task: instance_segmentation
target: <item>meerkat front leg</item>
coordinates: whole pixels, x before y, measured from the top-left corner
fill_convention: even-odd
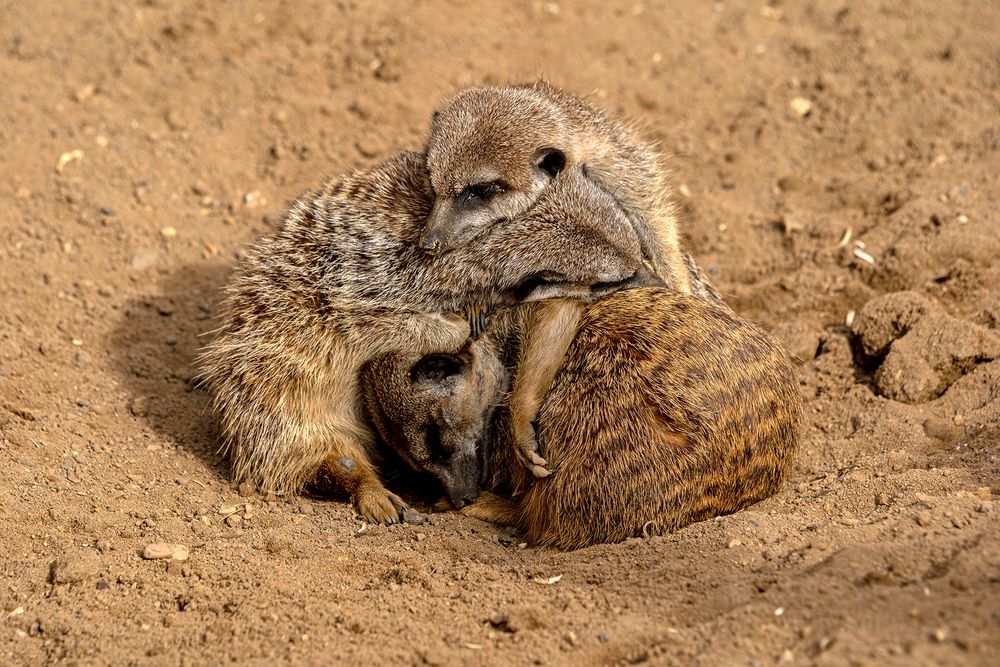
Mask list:
[[[540,454],[534,426],[537,415],[557,373],[562,365],[565,354],[576,334],[584,306],[581,302],[559,300],[544,302],[527,307],[521,329],[521,342],[522,350],[515,375],[509,404],[513,437],[519,459],[536,477],[547,477],[555,471],[548,469],[548,462]]]
[[[333,447],[321,465],[314,483],[318,490],[326,495],[346,494],[359,514],[366,520],[373,523],[392,524],[402,521],[403,512],[410,508],[400,497],[386,489],[380,481],[363,448],[348,439]]]
[[[369,358],[391,351],[402,351],[422,353],[454,353],[463,347],[470,337],[471,327],[468,314],[453,312],[431,312],[427,313],[408,311],[386,316],[368,318],[358,330],[364,334],[364,339],[359,341],[367,347],[363,356]]]

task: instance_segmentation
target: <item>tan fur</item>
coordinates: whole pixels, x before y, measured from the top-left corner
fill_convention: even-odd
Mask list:
[[[584,304],[579,301],[559,301],[525,305],[518,309],[521,355],[509,402],[513,440],[527,465],[536,476],[543,477],[549,475],[545,460],[538,453],[533,423],[556,374],[563,363],[564,355],[576,334]]]
[[[471,330],[463,317],[448,312],[517,297],[529,299],[539,289],[588,298],[632,279],[642,265],[638,242],[618,204],[577,170],[563,173],[529,212],[496,228],[461,252],[430,256],[416,246],[433,199],[422,154],[402,153],[380,165],[330,182],[290,206],[281,230],[257,242],[228,287],[219,334],[202,355],[203,379],[212,392],[234,478],[280,494],[296,493],[314,480],[342,481],[358,510],[371,521],[395,521],[403,502],[384,489],[370,460],[374,435],[364,419],[357,375],[367,360],[388,351],[456,352],[465,344]],[[586,210],[586,219],[574,217]]]
[[[615,120],[575,96],[542,81],[527,84],[469,88],[459,92],[435,114],[427,146],[428,166],[436,198],[423,240],[427,247],[453,248],[462,245],[486,227],[520,215],[540,196],[553,172],[552,156],[560,157],[555,170],[581,165],[591,177],[614,195],[629,216],[651,268],[672,289],[689,294],[688,273],[679,245],[675,209],[668,196],[668,174],[655,147],[630,127]],[[500,186],[487,200],[468,201],[469,187],[492,182]]]
[[[674,207],[667,196],[669,179],[656,150],[630,127],[617,122],[580,99],[541,81],[530,84],[471,88],[459,92],[435,114],[427,147],[427,162],[436,200],[421,241],[425,248],[447,250],[472,242],[481,231],[523,213],[546,189],[554,172],[578,165],[615,197],[625,210],[639,240],[647,267],[670,289],[722,301],[688,255],[680,250]],[[514,384],[513,409],[518,446],[526,466],[540,476],[548,474],[544,459],[538,454],[531,426],[535,409],[551,383],[551,374],[560,362],[565,345],[550,346],[539,325],[546,320],[556,323],[573,318],[579,308],[564,300],[540,306],[532,317],[533,344],[524,351],[531,363],[523,364]],[[482,184],[494,184],[495,192],[470,204],[469,191]],[[554,156],[559,158],[558,170],[545,165]],[[570,340],[573,331],[561,331]]]
[[[509,408],[502,406],[493,417],[494,382],[485,383],[480,393],[472,381],[462,387],[475,395],[449,405],[494,420],[494,437],[484,441],[489,465],[484,487],[492,492],[462,511],[479,518],[519,526],[531,543],[569,549],[641,535],[676,530],[692,522],[740,510],[776,492],[791,465],[797,445],[801,405],[795,373],[783,349],[757,327],[740,319],[724,306],[657,288],[622,291],[585,307],[577,332],[538,414],[538,438],[545,456],[559,471],[544,479],[535,479],[516,458]],[[400,423],[426,423],[425,414],[437,407],[432,399],[393,410],[411,390],[405,383],[382,382],[377,378],[368,382],[376,393],[367,399],[387,406],[380,418]],[[490,329],[485,340],[492,340],[497,354],[504,355],[502,340],[513,333]],[[397,439],[387,443],[398,450],[419,447],[418,441]],[[409,367],[414,357],[395,356],[393,363]],[[509,326],[517,318],[499,318],[495,327]],[[473,378],[475,363],[457,372]]]

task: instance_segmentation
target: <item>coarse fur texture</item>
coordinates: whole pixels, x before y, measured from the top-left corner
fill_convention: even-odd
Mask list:
[[[405,504],[382,486],[369,455],[374,437],[363,416],[358,384],[358,372],[367,361],[387,351],[455,353],[465,345],[471,330],[465,318],[453,313],[469,306],[564,292],[578,298],[596,297],[629,282],[642,271],[641,251],[630,225],[614,199],[576,169],[563,171],[529,213],[500,226],[460,251],[429,255],[416,245],[433,200],[422,154],[402,153],[377,166],[329,182],[291,205],[280,230],[254,244],[228,287],[218,335],[202,354],[203,380],[212,392],[234,478],[278,494],[294,494],[315,480],[326,490],[346,490],[360,513],[370,521],[393,522]]]
[[[436,198],[420,243],[430,251],[460,247],[494,226],[520,215],[544,193],[552,179],[566,168],[580,167],[615,196],[625,211],[641,245],[644,261],[660,283],[676,291],[722,301],[713,287],[706,281],[689,255],[680,249],[674,206],[668,197],[668,175],[654,146],[640,138],[638,133],[578,98],[541,80],[527,84],[468,88],[459,92],[434,115],[426,150],[428,170]],[[572,337],[580,305],[567,300],[554,300],[530,309],[532,337],[523,341],[524,362],[515,378],[510,402],[516,449],[523,464],[537,476],[549,475],[549,468],[540,454],[532,423]]]
[[[472,396],[442,398],[425,393],[417,397],[407,383],[368,378],[368,403],[382,406],[375,419],[410,426],[406,431],[383,423],[387,445],[404,453],[429,451],[421,431],[412,425],[426,424],[429,413],[441,428],[440,409],[468,414],[450,416],[453,424],[474,424],[476,415],[495,424],[492,437],[482,441],[488,465],[484,488],[491,490],[462,512],[485,520],[519,527],[530,543],[569,549],[646,534],[673,531],[691,523],[742,509],[775,493],[790,468],[797,446],[801,404],[795,373],[786,352],[762,330],[715,303],[662,289],[631,289],[584,306],[576,335],[538,413],[538,437],[547,460],[558,468],[555,475],[538,480],[516,459],[508,407],[493,409],[502,380],[481,381],[477,361],[485,358],[486,347],[454,371],[463,378],[451,383]],[[507,353],[496,344],[510,333],[484,336],[500,359]],[[407,369],[420,362],[412,356],[396,355],[391,362]]]
[[[655,146],[641,138],[633,128],[616,120],[581,99],[542,80],[533,83],[468,88],[459,92],[434,114],[426,149],[428,169],[436,199],[422,241],[425,247],[446,249],[460,246],[490,226],[521,215],[539,198],[553,176],[567,167],[582,166],[618,200],[627,214],[653,272],[673,290],[689,293],[684,259],[680,250],[675,209],[668,196],[668,173]]]

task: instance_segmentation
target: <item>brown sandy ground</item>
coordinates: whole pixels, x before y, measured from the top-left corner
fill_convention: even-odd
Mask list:
[[[0,1],[0,664],[405,664],[986,665],[1000,656],[1000,368],[995,346],[1000,310],[1000,122],[1000,4],[987,1],[627,2],[215,2]],[[419,147],[433,107],[460,84],[540,75],[639,120],[671,153],[691,247],[739,312],[770,327],[800,356],[807,417],[797,469],[781,494],[751,509],[669,535],[569,553],[519,548],[517,536],[454,514],[436,514],[428,526],[360,529],[348,505],[309,497],[272,502],[231,489],[202,394],[191,387],[192,361],[208,330],[218,290],[244,243],[267,229],[286,201],[330,173],[377,161],[399,147]],[[140,550],[158,540],[190,546],[187,561],[142,560]],[[852,311],[876,358],[861,358],[844,325]]]

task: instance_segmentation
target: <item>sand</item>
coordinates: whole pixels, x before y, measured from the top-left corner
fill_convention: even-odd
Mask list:
[[[1000,5],[988,2],[785,2],[485,3],[235,2],[70,3],[0,1],[0,664],[399,664],[986,665],[1000,656],[1000,359],[1000,207]],[[780,494],[745,511],[666,535],[566,553],[520,546],[517,534],[450,513],[433,513],[430,525],[365,528],[347,504],[322,498],[268,499],[231,485],[204,393],[193,385],[193,361],[211,329],[220,289],[245,244],[274,224],[286,202],[330,174],[374,163],[398,149],[420,147],[433,108],[461,85],[541,75],[635,121],[669,153],[687,244],[737,311],[769,328],[798,356],[806,414],[797,466]]]

